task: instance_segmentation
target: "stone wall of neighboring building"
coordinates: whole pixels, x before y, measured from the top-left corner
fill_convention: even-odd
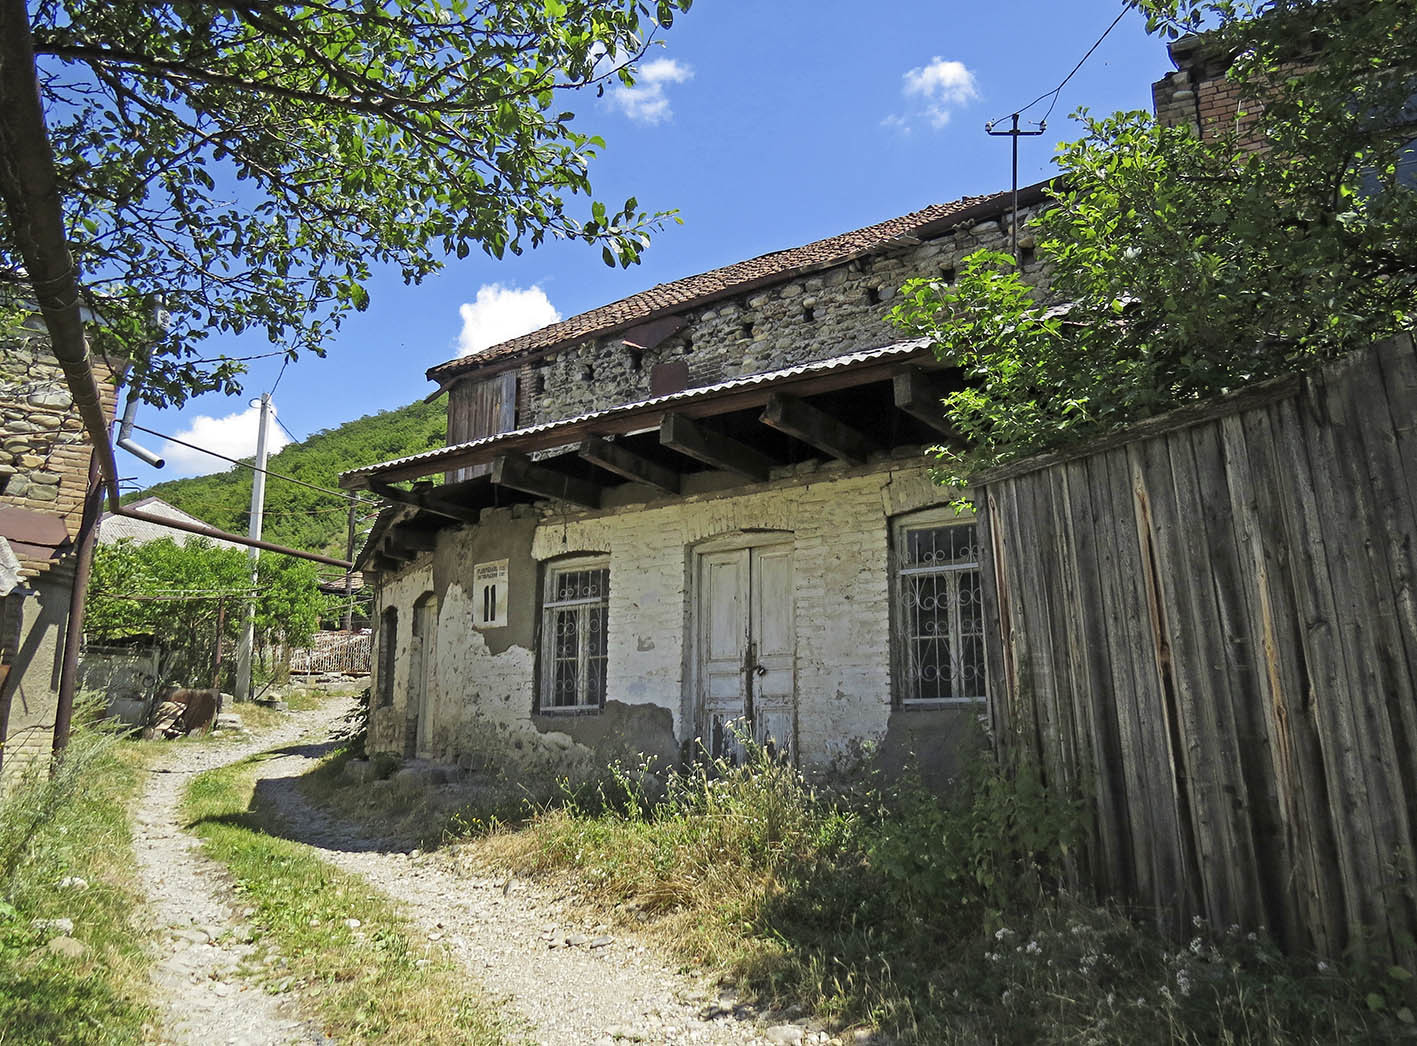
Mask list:
[[[6,335],[0,353],[0,503],[53,515],[63,519],[71,536],[77,535],[87,483],[91,446],[60,369],[45,335],[28,329]],[[115,391],[101,362],[94,362],[106,416],[113,417]]]
[[[0,769],[6,782],[49,753],[57,706],[57,693],[73,580],[72,543],[80,529],[92,449],[58,363],[43,333],[27,328],[5,335],[0,342],[0,505],[50,516],[62,522],[71,542],[57,559],[40,559],[22,555],[21,586],[5,598],[6,614],[17,628],[5,653],[11,668],[0,690]],[[106,416],[113,416],[115,390],[102,363],[94,363]]]
[[[518,373],[518,428],[549,422],[652,396],[651,377],[656,365],[681,363],[687,367],[687,387],[705,386],[734,377],[789,367],[900,341],[905,336],[886,320],[902,284],[913,276],[952,279],[968,254],[983,247],[1009,251],[1010,215],[954,229],[937,239],[876,253],[805,276],[794,277],[681,313],[687,322],[683,330],[643,353],[626,345],[621,334],[592,338],[521,366]],[[1050,270],[1031,260],[1033,242],[1024,227],[1032,210],[1021,209],[1020,245],[1024,253],[1024,274],[1047,291]]]
[[[1263,101],[1226,78],[1234,59],[1230,53],[1217,48],[1203,37],[1186,36],[1172,42],[1167,49],[1177,70],[1154,83],[1152,88],[1154,111],[1159,121],[1170,126],[1188,126],[1205,138],[1233,132],[1240,134],[1242,143],[1248,149],[1258,149],[1264,144],[1256,137],[1246,138],[1245,133],[1263,110]]]

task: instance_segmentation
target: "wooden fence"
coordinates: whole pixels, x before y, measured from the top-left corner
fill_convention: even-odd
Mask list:
[[[1036,757],[1053,785],[1086,797],[1093,816],[1077,874],[1107,893],[1130,898],[1181,933],[1196,914],[1219,926],[1265,926],[1285,945],[1335,955],[1348,948],[1411,960],[1417,923],[1417,592],[1417,363],[1411,338],[1402,337],[1347,358],[1309,379],[1287,379],[1147,422],[1072,453],[1030,459],[981,477],[975,493],[982,528],[985,611],[998,627],[988,638],[994,724],[1002,749]]]

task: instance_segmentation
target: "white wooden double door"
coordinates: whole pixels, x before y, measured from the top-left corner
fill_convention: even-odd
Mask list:
[[[734,547],[701,551],[698,556],[697,639],[697,670],[702,736],[711,754],[737,761],[743,757],[743,739],[750,738],[778,757],[796,758],[795,647],[792,589],[792,542],[776,537]]]

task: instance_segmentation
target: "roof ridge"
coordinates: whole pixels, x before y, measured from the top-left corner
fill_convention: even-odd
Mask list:
[[[962,219],[981,206],[1008,201],[1011,194],[1007,190],[979,196],[967,196],[945,203],[936,203],[875,223],[689,275],[655,285],[473,353],[435,365],[425,372],[429,380],[443,384],[467,372],[495,366],[501,369],[534,352],[552,350],[567,343],[628,328],[665,314],[670,314],[763,284],[777,283],[809,270],[845,263],[858,255],[888,246],[897,237],[950,218]]]

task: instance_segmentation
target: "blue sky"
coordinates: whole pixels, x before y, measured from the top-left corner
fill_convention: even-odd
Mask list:
[[[376,274],[369,311],[349,319],[325,358],[303,357],[282,376],[275,398],[282,422],[300,437],[364,414],[400,406],[432,392],[422,372],[491,336],[508,337],[672,279],[849,230],[938,202],[1005,189],[1010,176],[1008,140],[987,137],[982,126],[1056,86],[1119,13],[1118,0],[995,0],[991,3],[861,0],[698,0],[643,62],[641,85],[632,93],[585,94],[571,101],[582,130],[600,134],[608,144],[591,173],[598,198],[617,205],[631,194],[648,210],[677,209],[683,223],[661,231],[639,265],[626,270],[606,268],[596,247],[556,242],[502,262],[480,255],[456,261],[418,287],[405,287],[396,272]],[[1129,11],[1062,93],[1043,137],[1022,140],[1020,184],[1047,177],[1055,143],[1079,136],[1068,115],[1081,105],[1098,112],[1150,107],[1150,84],[1172,69],[1162,40],[1146,36],[1140,15]],[[254,362],[242,397],[205,396],[180,411],[143,410],[138,422],[241,457],[254,451],[254,417],[246,401],[276,381],[279,359]],[[120,452],[120,471],[142,484],[226,467],[168,447],[169,467],[159,473]],[[211,339],[206,345],[239,356],[271,351],[263,337]],[[1046,101],[1024,117],[1042,116]]]

